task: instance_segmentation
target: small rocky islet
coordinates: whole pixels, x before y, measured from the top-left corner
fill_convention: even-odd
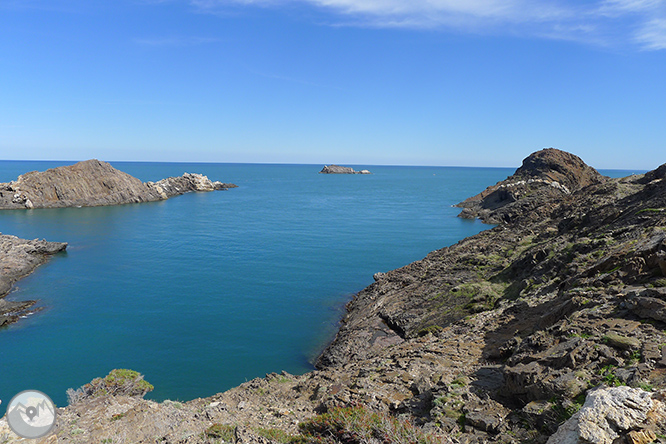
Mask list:
[[[553,148],[532,153],[514,175],[459,204],[462,217],[477,218],[498,225],[399,269],[375,275],[375,282],[352,298],[337,335],[316,362],[317,370],[301,375],[271,374],[210,397],[184,402],[143,400],[148,387],[139,374],[123,371],[124,379],[114,372],[70,393],[70,405],[59,409],[56,433],[40,442],[281,443],[558,443],[639,444],[666,441],[666,164],[645,174],[613,179],[601,175],[576,156]],[[11,442],[14,438],[0,422],[0,438]]]
[[[373,174],[368,170],[364,169],[364,170],[357,171],[350,167],[341,166],[333,164],[324,166],[319,173],[321,174]]]

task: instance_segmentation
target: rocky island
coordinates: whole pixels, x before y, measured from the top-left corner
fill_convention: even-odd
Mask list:
[[[371,174],[371,172],[367,170],[355,171],[354,168],[335,165],[328,165],[323,167],[323,169],[318,173],[323,174]]]
[[[604,444],[666,442],[666,164],[645,174],[618,179],[605,178],[572,154],[550,149],[531,154],[515,174],[461,204],[464,217],[479,217],[498,226],[432,253],[421,260],[392,271],[376,274],[374,283],[357,294],[349,304],[337,336],[316,361],[317,370],[300,376],[274,373],[204,399],[158,403],[141,398],[151,388],[138,373],[120,369],[69,393],[70,405],[59,410],[56,434],[40,442],[281,443],[434,443],[479,444],[483,443]],[[0,440],[15,440],[1,420]]]
[[[114,168],[108,163],[93,159],[67,166],[59,167],[42,172],[33,171],[22,175],[14,181],[7,183],[0,183],[0,209],[23,209],[115,205],[163,200],[189,192],[221,190],[237,187],[236,185],[210,181],[205,175],[185,173],[182,177],[171,177],[155,182],[143,182],[132,176]]]

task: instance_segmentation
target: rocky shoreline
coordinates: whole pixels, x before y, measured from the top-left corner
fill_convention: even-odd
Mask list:
[[[550,149],[531,154],[515,174],[461,204],[463,217],[478,217],[499,225],[396,270],[376,275],[374,283],[356,295],[349,304],[337,336],[317,360],[317,370],[304,375],[272,374],[210,397],[182,403],[148,401],[133,393],[134,379],[114,395],[99,391],[100,381],[71,395],[71,404],[60,410],[56,434],[40,442],[281,443],[537,443],[666,443],[666,164],[643,175],[617,179],[605,178],[572,154]]]
[[[4,298],[10,291],[15,282],[31,273],[36,268],[47,260],[52,255],[65,251],[68,243],[50,242],[43,240],[26,240],[13,236],[0,234],[0,328],[17,321],[20,317],[30,313],[36,301],[8,301]]]

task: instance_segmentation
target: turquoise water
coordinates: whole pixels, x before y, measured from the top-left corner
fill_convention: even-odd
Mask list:
[[[5,403],[20,390],[35,389],[47,393],[59,405],[66,404],[65,389],[82,385],[116,367],[139,370],[156,388],[148,398],[185,400],[210,395],[271,371],[301,373],[312,369],[311,361],[335,333],[344,305],[353,294],[371,283],[373,273],[397,268],[489,227],[456,217],[458,210],[450,206],[509,176],[514,169],[422,167],[354,166],[371,170],[374,175],[319,175],[320,165],[117,163],[112,165],[145,181],[191,172],[207,174],[211,179],[236,183],[240,188],[222,192],[188,194],[161,202],[108,207],[0,212],[0,232],[24,237],[69,242],[68,252],[58,255],[21,282],[7,298],[16,300],[37,299],[43,310],[0,332],[0,397]],[[29,170],[43,170],[66,162],[0,162],[0,182],[9,181]]]

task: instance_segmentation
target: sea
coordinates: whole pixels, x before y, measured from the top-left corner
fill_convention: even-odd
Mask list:
[[[159,401],[167,399],[184,401],[212,395],[270,372],[300,374],[312,370],[315,358],[334,337],[347,302],[359,291],[373,282],[373,274],[398,268],[492,226],[456,217],[460,210],[451,206],[512,174],[516,168],[480,168],[349,165],[357,169],[370,169],[371,175],[318,175],[323,165],[111,162],[113,166],[146,182],[190,172],[205,174],[211,179],[238,184],[238,188],[223,191],[187,194],[159,202],[102,207],[0,211],[0,232],[23,238],[67,242],[69,247],[15,285],[7,300],[37,300],[41,310],[0,331],[0,398],[5,406],[16,393],[28,389],[46,392],[59,407],[67,404],[66,389],[79,387],[117,367],[139,371],[156,389],[145,397]],[[0,182],[14,181],[19,174],[69,164],[74,162],[0,161]],[[601,171],[618,178],[632,171]]]

